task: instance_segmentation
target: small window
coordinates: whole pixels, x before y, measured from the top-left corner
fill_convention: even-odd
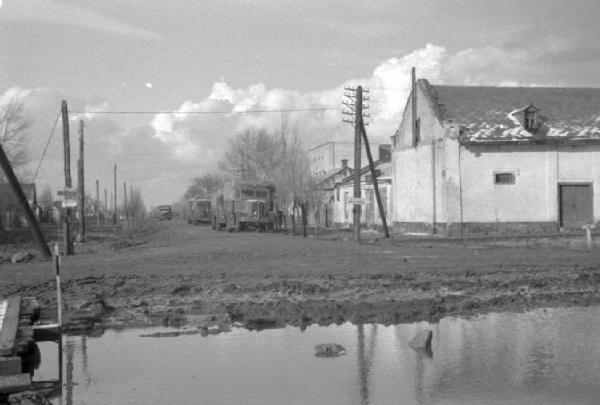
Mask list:
[[[526,130],[534,130],[538,129],[539,125],[538,114],[538,109],[534,106],[532,105],[526,109],[525,110],[525,116],[524,125]]]
[[[494,173],[494,184],[503,185],[511,185],[516,183],[516,177],[514,172],[498,172]]]

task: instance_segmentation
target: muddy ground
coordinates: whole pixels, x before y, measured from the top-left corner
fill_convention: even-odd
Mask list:
[[[352,243],[350,233],[338,233],[309,238],[278,233],[231,233],[214,231],[205,226],[193,226],[179,221],[149,222],[143,229],[133,232],[121,231],[116,239],[113,234],[92,232],[88,242],[76,246],[76,256],[65,258],[61,274],[67,328],[73,330],[100,330],[104,328],[147,325],[196,326],[203,314],[218,314],[219,318],[239,322],[250,328],[264,328],[290,324],[302,327],[312,323],[373,322],[388,324],[422,320],[434,321],[448,315],[469,315],[494,311],[519,311],[530,308],[581,305],[598,305],[600,301],[600,251],[585,252],[580,239],[474,239],[465,241],[404,238],[391,241],[373,233],[363,234],[364,244]],[[41,316],[48,321],[55,317],[56,290],[52,263],[35,258],[30,264],[0,264],[0,297],[16,294],[38,297],[44,308]],[[16,248],[4,245],[4,252]]]

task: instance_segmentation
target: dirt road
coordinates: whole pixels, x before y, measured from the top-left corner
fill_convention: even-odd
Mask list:
[[[359,245],[339,237],[335,240],[311,239],[281,234],[259,233],[231,233],[212,231],[209,227],[188,225],[179,221],[152,223],[142,232],[114,241],[93,241],[76,247],[77,255],[63,260],[63,291],[67,324],[71,329],[150,325],[193,325],[200,314],[222,314],[249,327],[269,327],[286,323],[301,326],[313,323],[374,322],[387,324],[419,320],[435,320],[447,315],[461,315],[549,306],[600,304],[600,255],[579,250],[551,248],[492,247],[483,243],[458,244],[380,240]],[[47,308],[55,301],[55,285],[51,262],[36,261],[28,264],[3,264],[0,268],[0,296],[19,294],[38,297]],[[49,318],[54,314],[46,311],[43,316]]]

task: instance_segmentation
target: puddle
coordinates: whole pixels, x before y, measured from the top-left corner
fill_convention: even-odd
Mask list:
[[[325,327],[312,326],[303,331],[293,327],[256,331],[235,328],[229,332],[216,335],[184,334],[172,337],[150,338],[139,335],[175,331],[163,328],[109,330],[100,337],[64,336],[65,387],[62,404],[279,404],[507,404],[594,404],[600,396],[600,307],[538,310],[519,314],[499,313],[470,319],[446,318],[435,324],[420,323],[389,326],[347,324]],[[41,343],[42,363],[36,373],[36,379],[56,378],[56,344]],[[407,342],[423,328],[433,329],[432,356],[412,350]],[[341,344],[346,350],[345,355],[333,358],[315,356],[314,345],[331,342]]]

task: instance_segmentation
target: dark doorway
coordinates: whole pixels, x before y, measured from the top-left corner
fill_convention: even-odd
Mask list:
[[[581,225],[593,223],[593,196],[591,184],[563,184],[559,186],[559,206],[560,228],[581,228]]]

